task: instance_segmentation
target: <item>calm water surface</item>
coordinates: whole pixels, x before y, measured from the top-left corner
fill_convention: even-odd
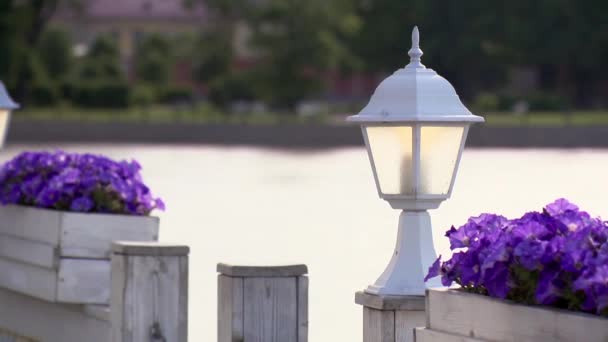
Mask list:
[[[163,196],[168,210],[161,214],[161,241],[190,244],[190,341],[216,341],[216,263],[261,264],[306,263],[310,268],[310,341],[361,341],[361,308],[354,304],[354,293],[375,280],[389,260],[395,240],[398,213],[377,197],[365,151],[361,148],[301,152],[246,148],[229,148],[194,146],[81,145],[26,146],[11,146],[2,153],[4,160],[24,149],[61,148],[72,151],[103,153],[114,158],[137,158],[144,167],[144,178],[156,194]],[[525,210],[540,208],[557,197],[567,197],[593,214],[608,217],[606,194],[608,189],[608,150],[465,150],[452,198],[431,213],[437,250],[445,255],[449,250],[443,234],[452,224],[461,224],[470,216],[485,212],[499,212],[507,216],[521,215]]]

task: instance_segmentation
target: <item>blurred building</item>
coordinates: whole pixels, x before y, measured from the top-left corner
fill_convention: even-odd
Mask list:
[[[96,37],[101,34],[109,34],[117,40],[124,70],[131,74],[135,50],[137,45],[147,33],[162,33],[168,35],[175,35],[188,32],[197,32],[204,28],[206,21],[206,9],[200,4],[195,4],[188,8],[183,6],[184,0],[86,0],[76,7],[60,7],[50,22],[52,26],[61,27],[70,33],[75,45],[75,51],[85,53],[87,48]]]
[[[185,33],[196,34],[209,26],[210,16],[204,5],[204,1],[192,1],[192,5],[184,6],[185,0],[82,0],[78,6],[70,6],[60,7],[50,21],[50,26],[61,28],[69,33],[73,41],[76,54],[85,54],[91,43],[101,34],[108,34],[114,37],[118,43],[122,67],[130,79],[134,80],[135,50],[146,34],[155,33],[171,36],[177,36]],[[375,88],[377,84],[385,75],[352,75],[346,76],[331,72],[326,74],[327,92],[324,96],[330,100],[337,101],[367,98]],[[248,69],[256,66],[256,53],[248,47],[249,29],[245,24],[237,24],[233,45],[236,54],[235,67],[239,69]],[[178,84],[194,86],[188,61],[178,61],[174,68],[173,81]]]

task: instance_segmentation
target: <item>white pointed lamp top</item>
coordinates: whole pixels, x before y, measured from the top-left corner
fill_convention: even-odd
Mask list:
[[[426,67],[421,63],[421,56],[423,55],[423,51],[420,49],[419,42],[420,40],[418,27],[415,26],[412,32],[412,46],[408,53],[410,57],[410,62],[406,68],[420,68],[422,69]]]
[[[379,85],[372,96],[367,106],[357,114],[349,117],[347,121],[365,123],[398,122],[483,122],[484,118],[472,114],[462,103],[455,90],[449,82],[431,69],[427,69],[421,62],[422,51],[420,47],[420,34],[416,25],[412,32],[412,45],[408,53],[411,62],[403,68],[396,71]]]

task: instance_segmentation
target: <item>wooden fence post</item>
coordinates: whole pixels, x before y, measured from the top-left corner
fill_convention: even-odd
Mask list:
[[[292,342],[308,342],[308,281],[306,265],[277,266],[271,267],[247,266],[233,266],[219,263],[216,270],[220,273],[218,279],[218,342],[265,342],[269,341]]]
[[[363,292],[357,292],[355,296],[355,302],[363,306],[363,342],[414,342],[414,333],[413,331],[415,327],[425,326],[426,320],[425,310],[426,306],[425,296],[382,296],[374,295]]]
[[[115,242],[112,247],[113,251],[111,263],[111,277],[112,285],[110,306],[112,342],[137,342],[141,341],[162,342],[187,342],[188,304],[188,258],[189,250],[188,246],[163,244],[156,242]]]

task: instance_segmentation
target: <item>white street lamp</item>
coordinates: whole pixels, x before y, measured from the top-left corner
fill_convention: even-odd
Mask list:
[[[441,286],[437,280],[425,284],[423,280],[430,265],[437,258],[433,243],[431,221],[427,210],[437,208],[441,202],[450,197],[469,127],[472,123],[485,121],[482,117],[473,115],[461,102],[452,85],[434,71],[425,67],[420,61],[423,52],[419,48],[419,30],[415,26],[412,33],[412,47],[409,51],[410,63],[386,79],[377,87],[368,104],[361,112],[348,118],[349,122],[360,123],[379,196],[388,201],[393,208],[401,210],[396,248],[388,266],[375,283],[366,289],[368,293],[382,295],[424,295],[427,287]]]
[[[8,127],[10,120],[11,111],[19,108],[19,105],[12,100],[7,92],[5,87],[2,81],[0,81],[0,146],[1,148],[4,144]]]

